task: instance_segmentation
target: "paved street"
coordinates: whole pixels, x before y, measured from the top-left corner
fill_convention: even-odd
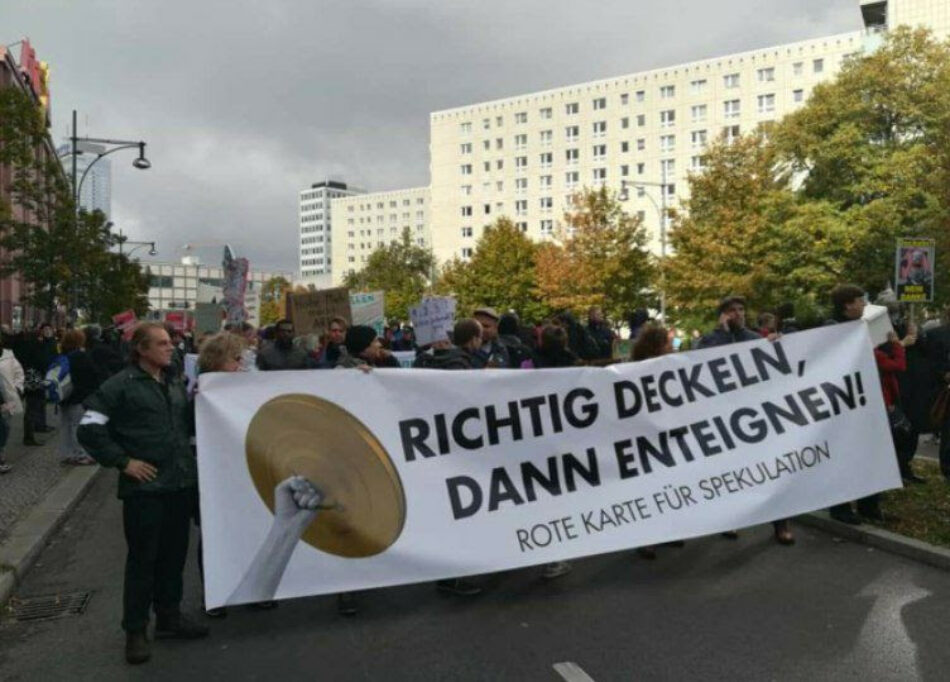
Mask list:
[[[493,577],[486,594],[469,602],[438,595],[430,584],[370,592],[362,596],[363,611],[351,620],[337,616],[333,597],[296,600],[268,613],[235,608],[224,621],[211,621],[212,637],[201,642],[155,643],[152,663],[133,669],[124,665],[119,618],[124,550],[114,476],[105,471],[22,584],[18,597],[91,590],[94,594],[84,615],[26,625],[6,616],[0,626],[0,678],[6,681],[47,680],[272,680],[275,674],[326,680],[561,680],[552,665],[572,661],[595,681],[689,679],[808,680],[946,680],[950,659],[945,632],[950,603],[950,574],[799,527],[797,546],[785,549],[772,543],[768,526],[745,531],[737,543],[717,537],[694,541],[682,549],[662,549],[659,560],[650,563],[626,552],[576,562],[574,572],[554,583],[543,583],[532,569]],[[199,604],[197,569],[192,556],[187,575],[189,607]]]

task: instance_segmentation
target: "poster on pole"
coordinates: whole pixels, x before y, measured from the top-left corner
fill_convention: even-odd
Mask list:
[[[197,303],[195,306],[195,332],[198,334],[216,333],[221,330],[222,316],[222,305],[215,303]]]
[[[347,288],[334,288],[304,293],[287,293],[289,305],[289,316],[294,324],[296,335],[321,334],[328,329],[330,321],[336,316],[346,320],[348,325],[352,324],[349,292]]]
[[[207,607],[342,592],[500,571],[712,534],[790,517],[902,485],[866,324],[852,322],[793,334],[773,343],[764,339],[600,368],[571,368],[518,372],[454,372],[395,369],[334,372],[333,381],[317,381],[309,371],[275,372],[264,381],[252,373],[216,373],[202,376],[197,402],[197,442]]]
[[[904,303],[931,303],[934,299],[935,239],[898,239],[895,262],[895,277],[897,301]]]
[[[456,299],[449,297],[430,297],[424,299],[416,306],[410,308],[410,318],[418,347],[449,339],[454,326],[456,309]]]
[[[354,293],[349,294],[352,321],[352,325],[363,325],[372,327],[376,332],[378,336],[382,337],[385,329],[385,311],[384,300],[385,296],[383,291]]]

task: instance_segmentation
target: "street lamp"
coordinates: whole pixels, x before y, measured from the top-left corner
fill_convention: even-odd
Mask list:
[[[659,214],[660,224],[660,259],[661,263],[660,278],[660,321],[665,324],[666,306],[665,279],[666,237],[667,203],[668,184],[667,179],[667,169],[665,164],[661,164],[662,168],[662,181],[658,183],[642,181],[635,182],[623,180],[618,198],[622,203],[629,199],[629,187],[636,187],[642,196],[646,196],[657,210]],[[647,186],[660,188],[660,206],[652,196],[643,190]]]
[[[79,210],[79,199],[82,185],[91,168],[102,158],[119,150],[137,148],[139,152],[138,156],[133,162],[133,167],[142,170],[150,169],[151,164],[145,156],[146,141],[115,140],[99,138],[77,137],[77,112],[73,109],[72,116],[72,134],[70,138],[72,161],[72,169],[71,173],[74,203],[77,211]],[[84,151],[92,151],[98,155],[85,169],[77,183],[77,156]]]

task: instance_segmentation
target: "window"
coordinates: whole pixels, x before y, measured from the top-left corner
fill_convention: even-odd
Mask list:
[[[644,175],[645,173],[645,163],[641,163],[643,162],[637,164],[637,174],[640,175]]]
[[[629,142],[627,141],[622,141],[621,144],[621,153],[625,153],[629,152]]]
[[[521,194],[525,193],[527,191],[528,183],[528,179],[524,177],[520,177],[515,179],[515,187],[516,193]]]
[[[724,117],[728,119],[731,118],[738,118],[740,115],[740,100],[736,99],[737,100],[729,100],[724,102]]]
[[[522,232],[527,232],[527,222],[518,222],[516,223],[516,227]]]
[[[460,153],[464,155],[472,153],[472,147],[471,143],[464,143],[460,145]]]
[[[601,184],[606,181],[607,175],[607,168],[595,168],[592,172],[592,176],[594,184]]]
[[[521,216],[527,215],[528,205],[528,200],[520,199],[515,201],[515,207],[516,215]]]
[[[540,164],[541,168],[550,168],[553,162],[553,152],[545,152],[540,155]]]
[[[629,175],[629,165],[621,165],[620,168],[620,173],[622,177],[628,177]]]
[[[553,197],[541,197],[539,201],[540,208],[544,212],[550,212],[553,208]]]
[[[594,161],[601,161],[605,160],[607,151],[607,146],[602,144],[600,145],[593,145],[593,157]]]
[[[571,126],[566,126],[565,131],[566,140],[570,142],[576,141],[579,136],[579,126],[575,125]]]
[[[629,101],[629,96],[628,92],[620,95],[620,103],[623,107],[624,106],[628,105]]]
[[[527,134],[520,134],[515,136],[515,150],[524,150],[527,146]]]
[[[491,168],[491,163],[490,161],[487,161],[483,162],[483,169],[485,173],[490,172]]]
[[[675,197],[675,183],[670,183],[665,186],[665,190],[667,197]],[[664,188],[661,188],[662,192]]]
[[[707,112],[707,105],[696,105],[691,107],[691,116],[694,123],[700,122],[704,122],[706,120]]]
[[[691,170],[694,172],[700,172],[706,169],[705,157],[704,156],[692,156],[691,159]]]
[[[482,123],[484,131],[485,130],[489,130],[491,127],[491,123],[489,118],[485,118]]]
[[[496,159],[496,170],[500,170],[499,171],[503,169],[504,162],[502,159],[498,159],[497,161]]]
[[[734,142],[740,135],[740,125],[733,125],[731,126],[727,126],[723,128],[723,135],[726,142],[729,143]]]
[[[597,98],[593,100],[593,110],[602,110],[606,108],[607,100],[603,98]]]
[[[465,122],[460,124],[459,128],[461,134],[471,134],[471,127],[472,126],[471,122]]]
[[[621,120],[621,128],[624,129],[628,129],[629,127],[629,118],[624,116]]]
[[[483,208],[484,212],[484,214],[489,215],[491,214],[491,205],[489,204],[484,204]]]
[[[660,127],[665,128],[673,127],[675,124],[675,110],[660,111]]]
[[[576,187],[579,183],[579,171],[570,171],[565,174],[565,184],[567,188],[571,188]]]
[[[569,165],[573,165],[578,163],[579,159],[579,149],[575,148],[571,149],[567,149],[565,153],[566,157],[566,163]]]
[[[644,102],[645,100],[645,90],[640,90],[636,92],[636,101],[639,102]]]
[[[463,238],[471,238],[473,235],[473,227],[461,227],[461,233]]]
[[[797,62],[793,64],[793,76],[799,76],[803,75],[803,62]]]
[[[515,124],[527,124],[527,112],[519,112],[515,114]]]
[[[546,107],[539,110],[539,115],[541,119],[550,119],[553,117],[553,113],[552,108]]]
[[[565,107],[565,111],[566,115],[577,115],[579,112],[579,104],[575,102],[576,103],[568,103]]]
[[[539,177],[539,183],[541,188],[546,189],[550,189],[553,184],[553,176],[549,175],[543,175]]]
[[[543,146],[551,146],[553,139],[553,130],[545,130],[540,132],[540,141]]]
[[[472,165],[470,164],[463,164],[460,168],[462,176],[463,175],[471,175],[472,173]]]
[[[553,231],[553,220],[548,219],[540,221],[540,230],[542,234],[550,235]]]
[[[602,137],[606,135],[607,125],[607,121],[598,121],[593,123],[593,137]]]
[[[497,116],[496,119],[496,126],[498,127],[502,127],[503,125],[503,117],[501,116]]]
[[[502,150],[504,145],[503,140],[503,138],[496,138],[495,142],[495,146],[496,150]]]
[[[797,89],[793,91],[793,101],[796,103],[800,103],[804,101],[804,89]]]
[[[661,99],[669,99],[675,97],[675,86],[671,85],[661,86],[660,91],[660,95]]]
[[[515,158],[516,165],[516,169],[523,170],[527,168],[528,164],[528,160],[527,156],[519,156]]]
[[[813,73],[818,74],[823,73],[824,69],[824,59],[819,58],[813,60]]]
[[[729,89],[736,88],[740,87],[740,76],[737,72],[733,74],[728,74],[724,76],[724,87]]]
[[[675,159],[664,159],[660,161],[661,175],[664,175],[668,178],[672,176],[675,172]]]
[[[765,68],[761,68],[757,70],[757,78],[760,83],[769,82],[774,82],[775,78],[775,69],[772,67]]]
[[[461,252],[462,258],[467,259],[471,258],[473,253],[473,249],[468,247],[466,247],[461,249]]]
[[[664,152],[670,152],[675,150],[675,135],[665,135],[660,137],[660,150]]]
[[[637,150],[640,151],[644,151],[646,148],[646,142],[644,138],[639,138],[641,139],[637,139]]]
[[[491,145],[491,141],[487,139],[483,141],[483,149],[486,151],[490,150]]]
[[[697,79],[690,82],[690,88],[691,94],[701,94],[705,92],[707,84],[707,79]]]
[[[640,127],[645,127],[646,123],[646,115],[644,114],[641,114],[637,115],[637,126]]]
[[[707,130],[697,130],[691,132],[691,146],[695,149],[700,149],[705,148],[707,141]]]
[[[758,114],[764,114],[775,112],[775,94],[766,94],[764,95],[759,95],[757,99],[758,103]]]

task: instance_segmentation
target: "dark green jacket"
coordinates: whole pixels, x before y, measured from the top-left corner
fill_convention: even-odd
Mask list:
[[[124,498],[136,495],[172,492],[197,486],[197,465],[189,443],[193,413],[182,380],[167,373],[164,385],[137,366],[129,366],[110,378],[84,402],[86,409],[77,433],[79,442],[101,465],[119,469],[118,497]],[[121,473],[131,457],[153,464],[158,470],[156,478],[148,483],[140,483]]]

